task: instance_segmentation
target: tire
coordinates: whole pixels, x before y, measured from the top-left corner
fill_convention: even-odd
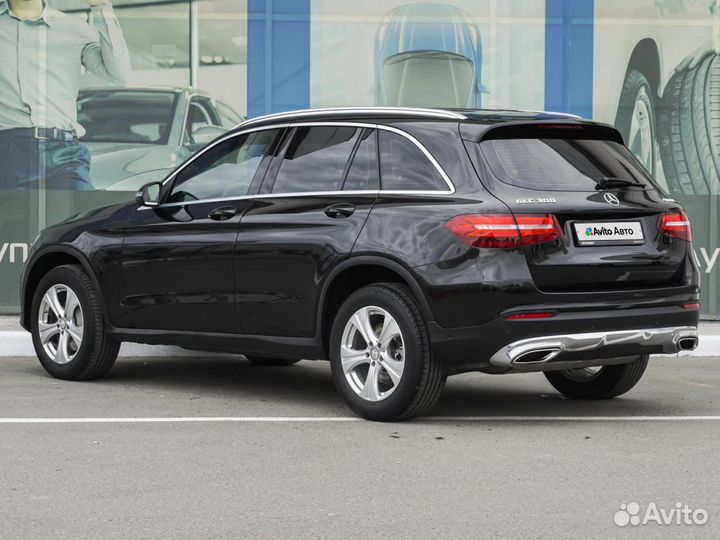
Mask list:
[[[252,355],[252,356],[245,355],[248,361],[255,366],[267,367],[278,366],[289,366],[294,364],[300,361],[300,359],[291,359],[277,358],[261,357]]]
[[[409,419],[427,413],[439,399],[446,380],[446,373],[443,367],[432,355],[426,325],[417,302],[407,287],[393,283],[368,285],[351,294],[340,307],[332,326],[330,341],[331,368],[336,388],[349,407],[358,415],[369,420],[388,421]],[[377,343],[378,347],[367,347],[368,339]],[[367,332],[372,332],[373,336],[364,337]]]
[[[694,68],[676,72],[669,80],[663,94],[663,105],[660,116],[660,147],[663,166],[670,193],[687,194],[720,194],[720,123],[717,119],[720,114],[720,56],[711,53]]]
[[[51,269],[40,281],[34,295],[31,310],[31,331],[34,348],[41,364],[49,374],[56,378],[68,380],[86,380],[100,378],[110,370],[116,360],[120,343],[109,338],[105,330],[104,318],[99,298],[91,279],[79,266],[65,265]],[[54,291],[57,302],[51,302]],[[40,333],[41,325],[44,331],[42,337]]]
[[[578,373],[585,370],[571,370],[549,371],[544,373],[546,377],[553,387],[566,396],[581,399],[606,399],[615,397],[627,392],[637,384],[646,370],[649,357],[645,355],[630,363],[603,367],[593,374],[588,373],[586,377]]]
[[[646,77],[640,72],[634,69],[629,69],[624,82],[619,102],[615,125],[621,133],[626,145],[651,174],[656,174],[657,153],[657,125],[654,92]]]

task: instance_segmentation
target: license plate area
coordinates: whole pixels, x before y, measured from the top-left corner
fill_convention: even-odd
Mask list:
[[[636,245],[643,244],[645,240],[641,222],[639,221],[617,221],[613,222],[573,222],[576,244],[581,247],[589,247],[601,245]]]

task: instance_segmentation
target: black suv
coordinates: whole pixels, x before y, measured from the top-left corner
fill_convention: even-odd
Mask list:
[[[31,334],[41,364],[55,377],[78,380],[101,377],[113,366],[121,341],[176,345],[195,350],[241,353],[257,365],[288,365],[304,359],[329,359],[338,390],[355,413],[376,421],[408,418],[427,412],[438,399],[448,374],[475,371],[502,373],[542,371],[559,392],[577,398],[608,398],[627,392],[641,378],[651,353],[674,353],[697,346],[699,276],[692,254],[690,224],[681,206],[661,192],[612,127],[561,114],[500,111],[367,108],[304,111],[267,116],[245,122],[192,157],[161,183],[145,185],[134,202],[96,209],[44,230],[33,247],[23,275],[21,323]]]

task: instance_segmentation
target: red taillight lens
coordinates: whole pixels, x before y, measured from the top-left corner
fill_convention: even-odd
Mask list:
[[[556,217],[552,215],[520,215],[514,216],[510,214],[486,214],[484,215],[464,215],[453,218],[448,222],[448,229],[457,237],[464,242],[474,247],[485,248],[512,248],[548,242],[558,239],[562,236],[562,231]]]
[[[692,310],[696,310],[700,308],[700,303],[687,303],[682,306],[685,309]]]
[[[691,224],[687,215],[684,211],[680,212],[667,212],[662,215],[660,221],[660,233],[666,236],[688,241],[692,240]]]

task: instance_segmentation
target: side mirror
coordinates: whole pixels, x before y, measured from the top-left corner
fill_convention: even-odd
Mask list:
[[[150,207],[158,205],[159,201],[160,192],[162,184],[161,182],[151,182],[143,186],[137,191],[135,199],[140,206],[145,206]]]

